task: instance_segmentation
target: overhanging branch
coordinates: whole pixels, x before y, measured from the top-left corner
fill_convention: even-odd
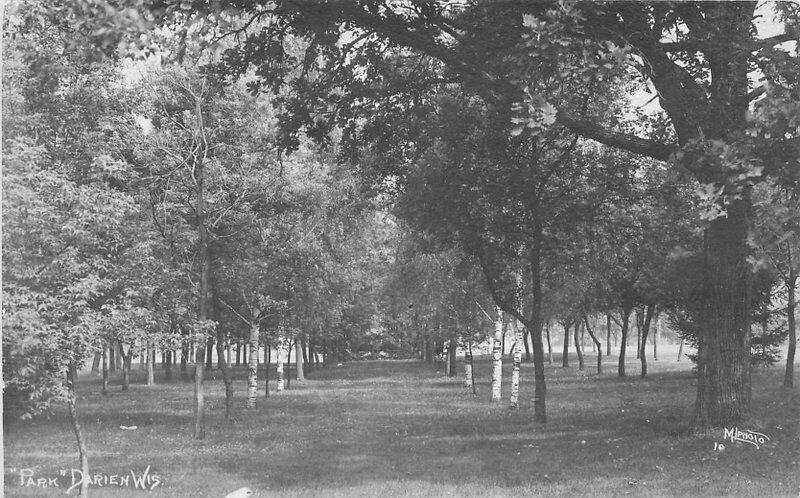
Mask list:
[[[557,122],[577,134],[585,138],[591,139],[603,144],[642,155],[661,161],[667,161],[678,149],[677,145],[664,143],[657,141],[611,131],[593,121],[576,117],[564,110],[559,110],[557,114]]]

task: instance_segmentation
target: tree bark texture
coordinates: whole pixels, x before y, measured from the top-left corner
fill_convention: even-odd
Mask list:
[[[260,330],[258,320],[258,316],[251,317],[250,329],[248,339],[248,347],[250,350],[250,360],[248,364],[247,396],[245,405],[247,409],[255,409],[257,406],[256,396],[257,398],[257,380],[258,360],[259,340]]]
[[[515,340],[512,368],[512,381],[510,401],[510,408],[515,409],[519,407],[520,372],[522,353],[522,349],[521,345],[524,338],[523,329],[519,324],[515,324],[514,328]]]
[[[491,396],[490,401],[495,402],[500,401],[501,397],[502,367],[502,343],[504,330],[504,318],[502,310],[498,306],[495,311],[496,315],[494,323],[494,332],[492,354],[493,363],[492,364],[492,373]]]

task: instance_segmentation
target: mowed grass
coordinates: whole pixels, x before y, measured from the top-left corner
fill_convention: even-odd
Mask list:
[[[208,382],[207,440],[195,442],[191,437],[193,409],[191,381],[163,382],[163,370],[157,369],[161,383],[151,388],[141,385],[143,374],[134,366],[132,390],[123,393],[115,383],[107,396],[100,395],[100,380],[87,374],[80,379],[78,408],[88,446],[92,473],[125,475],[150,469],[163,483],[149,493],[155,496],[221,496],[247,485],[259,496],[617,496],[695,496],[699,495],[796,496],[800,494],[800,395],[781,387],[783,368],[757,371],[753,378],[754,415],[742,428],[765,432],[772,440],[759,448],[723,440],[722,429],[698,434],[690,432],[695,382],[689,361],[674,362],[674,354],[663,348],[661,361],[649,361],[651,376],[640,380],[637,359],[630,359],[627,379],[616,378],[616,357],[606,361],[604,375],[594,375],[594,354],[587,353],[586,371],[578,371],[574,356],[570,368],[560,368],[560,354],[547,369],[548,425],[533,424],[533,366],[523,364],[521,408],[510,411],[507,401],[489,404],[490,363],[484,359],[477,364],[478,396],[463,388],[463,377],[448,378],[428,364],[414,361],[355,361],[314,371],[306,382],[292,382],[289,390],[264,398],[261,380],[258,410],[244,410],[245,369],[236,368],[234,418],[224,420],[224,393],[220,376]],[[70,478],[61,476],[58,490],[20,486],[19,468],[31,468],[38,477],[57,477],[59,470],[78,467],[74,438],[64,411],[59,409],[51,418],[29,422],[5,421],[5,496],[64,495]],[[141,496],[144,491],[115,486],[91,489],[95,496]],[[510,367],[504,369],[504,398],[509,394]],[[714,451],[714,443],[725,443],[725,452]],[[122,430],[119,426],[135,426],[136,430]]]

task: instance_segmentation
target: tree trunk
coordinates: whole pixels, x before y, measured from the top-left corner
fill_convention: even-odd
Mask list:
[[[464,366],[465,364],[465,388],[470,388],[475,395],[476,391],[474,380],[473,367],[472,344],[471,337],[468,340],[468,347],[465,353]]]
[[[221,371],[225,388],[225,419],[230,419],[231,410],[233,399],[233,383],[232,374],[225,358],[225,335],[221,327],[217,326],[217,334],[216,347],[218,367]]]
[[[639,307],[636,311],[636,320],[637,338],[636,359],[640,359],[641,346],[642,330],[644,318],[644,313]]]
[[[654,361],[658,361],[658,339],[660,335],[660,331],[662,323],[661,317],[659,313],[659,315],[655,317],[655,322],[653,330],[653,338],[652,342],[653,350],[653,357]]]
[[[708,298],[700,326],[704,332],[698,336],[698,377],[695,410],[695,425],[699,427],[716,426],[728,426],[744,420],[749,412],[751,396],[750,367],[751,297],[751,269],[747,261],[750,252],[747,241],[749,231],[751,205],[748,192],[740,200],[732,201],[727,208],[727,216],[713,220],[705,234],[704,253],[707,272],[704,279],[708,287]]]
[[[641,377],[647,377],[646,347],[649,330],[655,309],[655,304],[648,304],[646,308],[643,326],[641,329],[641,340],[639,356],[641,364]]]
[[[574,344],[578,359],[579,365],[579,370],[584,370],[585,366],[581,342],[579,338],[580,331],[581,325],[580,321],[576,321],[574,327]]]
[[[276,356],[277,382],[276,391],[280,392],[284,390],[284,371],[283,350],[282,343],[283,345],[283,340],[279,338],[278,343],[276,347]]]
[[[502,343],[504,332],[504,318],[503,313],[500,308],[496,305],[496,316],[494,324],[494,332],[492,354],[493,361],[492,368],[492,373],[491,396],[490,401],[495,402],[500,401],[501,397],[502,367]]]
[[[271,348],[268,342],[264,345],[265,353],[265,397],[269,397],[270,393],[269,388],[269,372],[271,365]]]
[[[530,363],[531,359],[531,353],[529,344],[528,339],[531,338],[531,333],[526,327],[523,331],[523,341],[525,348],[525,361]]]
[[[106,341],[103,342],[102,363],[102,394],[106,396],[108,392],[109,372],[109,364],[108,349],[108,345]]]
[[[612,352],[611,347],[611,324],[612,320],[611,316],[607,314],[606,317],[607,338],[606,351],[606,357],[610,357]]]
[[[189,355],[189,346],[188,342],[184,336],[183,342],[181,346],[181,360],[180,365],[181,377],[185,379],[187,376],[187,363]]]
[[[148,345],[147,352],[146,367],[147,371],[146,376],[146,385],[151,386],[155,385],[154,378],[154,373],[153,358],[155,353],[153,345]]]
[[[792,388],[794,385],[793,381],[794,377],[794,363],[796,352],[797,340],[795,316],[796,288],[796,284],[797,278],[793,266],[792,253],[788,252],[788,259],[790,270],[786,284],[787,290],[787,316],[788,338],[788,348],[786,360],[786,367],[784,379],[784,388]]]
[[[305,367],[303,363],[304,353],[302,343],[299,337],[295,339],[295,354],[296,372],[295,379],[298,381],[304,381],[305,379],[304,371]]]
[[[309,336],[308,343],[304,337],[301,341],[301,347],[303,367],[304,378],[299,380],[305,380],[305,376],[309,373],[312,367],[310,361],[310,356],[307,351],[308,351],[308,344],[311,340]]]
[[[102,357],[102,354],[99,352],[95,352],[91,369],[91,374],[94,375],[99,375],[100,371],[100,365]]]
[[[524,335],[522,329],[519,324],[514,325],[515,341],[512,368],[512,382],[510,402],[510,408],[515,409],[519,407],[520,368],[521,367],[522,351],[521,343],[524,339]]]
[[[618,377],[626,377],[625,368],[626,350],[630,315],[632,311],[632,307],[624,307],[621,313],[622,323],[621,327],[620,350],[618,365]]]
[[[110,340],[107,345],[108,349],[108,370],[111,372],[116,372],[117,368],[117,364],[115,350],[114,346],[116,341]]]
[[[259,342],[260,330],[258,320],[258,315],[251,317],[250,329],[248,339],[248,347],[250,351],[250,360],[248,364],[248,375],[247,388],[246,409],[255,409],[257,406],[256,396],[257,398],[257,380],[258,358]],[[268,383],[267,385],[267,394],[268,392]],[[237,358],[239,352],[237,350]]]
[[[230,337],[228,337],[226,341],[226,363],[229,369],[232,365],[232,343],[230,339]]]
[[[213,357],[215,342],[213,339],[208,339],[206,347],[206,369],[211,370],[213,367]]]
[[[681,358],[683,353],[682,352],[684,345],[685,339],[681,338],[679,346],[678,356],[677,358],[677,362],[680,362]]]
[[[602,345],[593,332],[591,328],[587,317],[585,315],[583,319],[586,330],[589,334],[595,346],[596,351],[598,356],[597,361],[597,373],[602,375]]]
[[[69,391],[67,404],[70,422],[75,435],[79,453],[81,479],[79,491],[79,497],[84,498],[88,496],[88,492],[89,484],[91,480],[89,472],[88,452],[83,438],[82,431],[79,421],[76,408],[76,402],[74,388],[74,378],[71,372],[68,375],[69,379],[68,383]]]
[[[168,382],[172,380],[172,374],[173,354],[172,350],[169,349],[164,351],[163,359],[164,357],[164,363],[163,367],[165,371],[165,378]]]
[[[553,361],[553,354],[550,333],[550,322],[549,320],[545,322],[546,337],[548,352],[548,364],[552,365]]]
[[[236,366],[240,366],[241,364],[241,343],[237,341],[236,352]]]
[[[291,366],[291,362],[293,347],[293,342],[290,338],[287,345],[287,353],[285,369],[285,375],[284,375],[286,386],[285,384],[286,390],[290,388],[291,377],[290,374]]]
[[[128,351],[126,352],[122,343],[119,343],[120,353],[120,358],[122,358],[122,385],[121,390],[126,392],[129,388],[130,378],[130,373],[132,361],[133,348],[132,344],[128,346]]]
[[[143,340],[142,340],[139,347],[140,355],[139,354],[140,363],[139,361],[140,370],[145,370],[145,364],[147,357],[146,348]]]
[[[569,335],[571,324],[564,322],[562,324],[564,328],[563,352],[562,357],[562,368],[569,367]]]

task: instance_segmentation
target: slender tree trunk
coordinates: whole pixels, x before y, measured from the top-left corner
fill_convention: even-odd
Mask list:
[[[654,361],[658,361],[658,339],[660,335],[662,322],[660,314],[655,317],[655,322],[653,330],[653,338],[652,342],[653,350],[653,357]]]
[[[303,379],[297,379],[300,380],[305,380],[305,376],[311,371],[312,366],[309,360],[308,349],[308,343],[310,343],[310,335],[308,342],[304,337],[301,341],[301,349],[302,355],[303,371],[304,375]]]
[[[70,422],[75,435],[78,448],[81,474],[82,478],[79,490],[79,496],[83,498],[87,497],[90,479],[88,456],[88,452],[84,441],[76,407],[76,398],[74,388],[74,377],[71,371],[68,374],[68,384],[69,392],[67,404]]]
[[[218,367],[221,371],[225,388],[225,397],[226,401],[225,406],[225,418],[230,419],[233,397],[233,383],[232,374],[225,358],[225,334],[218,325],[217,330],[217,334],[216,347]]]
[[[607,314],[606,317],[606,330],[607,334],[606,353],[606,357],[610,357],[612,352],[611,347],[611,324],[612,320],[611,316]]]
[[[574,327],[574,341],[575,349],[577,354],[579,365],[579,370],[584,370],[585,366],[581,342],[579,339],[581,325],[580,321],[576,321]]]
[[[494,331],[492,355],[493,361],[492,367],[491,402],[500,401],[501,397],[502,367],[502,343],[504,331],[504,318],[503,313],[500,308],[496,305],[496,316],[494,324]]]
[[[140,344],[139,350],[140,354],[139,356],[140,362],[139,361],[140,370],[145,370],[145,363],[147,358],[147,354],[145,345],[143,339]]]
[[[265,351],[265,397],[269,397],[270,393],[269,388],[269,373],[271,365],[271,348],[268,342],[264,345]]]
[[[108,395],[109,370],[108,345],[106,341],[103,342],[102,363],[102,395]]]
[[[639,359],[642,348],[641,347],[642,330],[644,318],[644,314],[642,309],[637,309],[636,314],[637,343],[636,354],[636,359]]]
[[[119,343],[120,353],[120,358],[122,358],[122,385],[121,390],[126,392],[129,388],[130,378],[130,373],[132,361],[133,348],[132,344],[128,346],[128,351],[126,352],[123,347],[122,343]]]
[[[623,308],[621,313],[622,323],[621,327],[620,350],[618,365],[618,376],[622,377],[626,377],[625,364],[626,349],[628,336],[629,320],[632,309],[631,307]]]
[[[146,369],[147,367],[146,380],[146,385],[151,386],[155,385],[154,378],[154,373],[153,358],[155,353],[153,345],[148,345],[147,352]]]
[[[215,342],[213,339],[208,339],[206,347],[206,369],[210,371],[213,367],[213,357]]]
[[[677,358],[677,362],[680,362],[681,358],[683,353],[682,353],[684,345],[685,339],[681,338],[679,346],[678,356]]]
[[[648,304],[645,313],[644,323],[641,330],[641,342],[639,356],[641,364],[641,377],[647,377],[646,347],[649,330],[655,309],[655,304]]]
[[[595,346],[598,358],[597,359],[597,373],[602,375],[602,345],[593,332],[591,328],[587,317],[584,315],[583,322],[584,320],[584,325],[592,340]]]
[[[163,365],[165,372],[165,378],[168,382],[172,380],[172,374],[173,354],[172,350],[169,349],[164,351],[164,365]]]
[[[189,355],[189,346],[188,342],[184,336],[181,347],[181,358],[180,365],[181,377],[185,379],[187,376],[187,363]]]
[[[280,392],[284,390],[284,371],[283,348],[283,339],[279,337],[278,343],[276,349],[276,358],[277,378],[277,382],[276,391]]]
[[[302,344],[299,337],[295,339],[295,352],[296,374],[295,379],[298,381],[305,381],[304,369],[305,369],[303,362],[304,354]]]
[[[564,331],[563,351],[562,358],[562,368],[566,368],[569,367],[569,335],[571,324],[565,322],[563,323]]]
[[[99,375],[100,371],[100,365],[102,357],[102,354],[99,352],[95,352],[91,369],[91,374],[94,375]]]
[[[510,402],[510,408],[515,409],[519,407],[520,368],[521,367],[522,351],[521,343],[524,341],[524,336],[523,331],[519,324],[515,324],[514,328],[515,338],[515,342],[512,367],[512,382]]]
[[[525,361],[530,363],[531,359],[531,350],[528,340],[531,336],[531,332],[527,328],[523,328],[523,343],[525,347]]]
[[[290,389],[291,375],[290,377],[291,363],[292,353],[294,346],[292,339],[289,339],[287,346],[287,353],[285,369],[285,374],[284,376],[286,385],[286,389]]]
[[[111,372],[116,372],[117,368],[117,364],[115,350],[115,341],[111,340],[107,344],[108,352],[108,370]]]
[[[242,343],[238,342],[236,348],[236,366],[240,366],[241,364],[241,344]]]
[[[784,388],[792,388],[794,385],[794,364],[796,352],[797,342],[795,315],[796,289],[796,284],[797,278],[794,271],[791,252],[789,252],[789,264],[790,268],[789,277],[786,282],[787,292],[787,312],[788,342],[788,348],[786,360],[786,367],[784,379]]]
[[[471,338],[468,338],[468,346],[465,352],[464,366],[465,370],[465,388],[470,388],[475,395],[476,391],[474,382],[473,365],[472,342]]]
[[[548,364],[552,365],[553,361],[553,354],[550,333],[550,322],[548,319],[545,323],[546,337],[548,352]]]
[[[258,313],[251,317],[250,329],[248,339],[248,346],[250,350],[250,360],[248,364],[248,373],[246,409],[255,409],[257,406],[256,396],[257,398],[257,381],[258,359],[259,342],[260,330]],[[266,388],[268,393],[268,383]]]

